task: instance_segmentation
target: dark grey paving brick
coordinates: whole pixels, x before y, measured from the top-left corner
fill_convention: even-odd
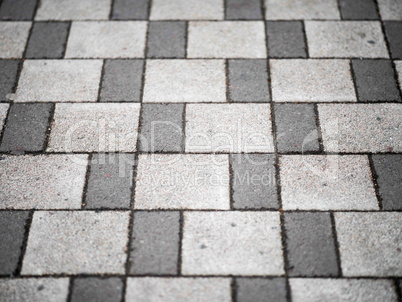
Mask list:
[[[0,7],[0,20],[32,20],[37,0],[3,0]]]
[[[342,19],[347,20],[375,20],[379,19],[379,17],[376,9],[376,5],[374,0],[339,0],[339,5]]]
[[[388,40],[392,58],[395,59],[402,59],[402,20],[401,22],[397,21],[386,21],[384,22],[385,32]]]
[[[287,302],[286,291],[286,282],[284,278],[275,278],[271,279],[257,278],[236,278],[237,288],[237,302]]]
[[[120,154],[95,154],[92,159],[90,165],[90,176],[88,182],[86,197],[86,204],[85,208],[95,209],[104,208],[124,208],[128,209],[130,207],[132,182],[134,161],[135,159],[133,154]]]
[[[179,245],[180,217],[179,212],[136,212],[134,215],[133,238],[130,257],[130,273],[137,274],[153,274],[160,275],[177,273],[177,265],[179,249]]]
[[[150,0],[114,0],[112,15],[112,20],[144,20],[148,19],[149,4]]]
[[[374,166],[377,176],[377,181],[379,188],[379,192],[381,196],[383,209],[388,210],[402,210],[402,155],[398,154],[387,154],[385,155],[373,155],[372,159],[373,159]]]
[[[48,103],[39,104],[37,103],[34,104],[30,103],[28,104],[18,103],[12,105],[9,112],[6,126],[4,130],[3,138],[0,147],[0,151],[39,151],[43,150],[46,137],[46,133],[50,115],[53,105]]]
[[[262,18],[261,6],[261,2],[258,0],[225,0],[226,8],[226,20],[238,20],[242,19],[249,20],[256,20]]]
[[[169,152],[180,152],[183,148],[183,133],[182,128],[184,104],[142,104],[142,111],[140,139],[140,151],[153,152],[158,152],[162,151]]]
[[[16,79],[18,68],[18,66],[20,62],[19,60],[0,60],[0,101],[10,101],[7,97],[8,94],[12,93],[13,85],[14,87]]]
[[[63,57],[65,47],[67,39],[69,23],[65,22],[34,22],[32,30],[28,43],[26,54],[26,58],[40,58],[55,59]]]
[[[147,49],[147,57],[152,58],[184,58],[185,54],[185,22],[180,21],[176,22],[160,21],[162,22],[149,22],[149,29]]]
[[[71,302],[120,302],[122,298],[123,284],[122,279],[115,277],[105,279],[101,278],[89,277],[91,278],[78,278],[73,281],[73,286],[72,291]]]
[[[359,101],[390,101],[401,100],[395,79],[394,71],[391,62],[388,60],[352,60],[353,71],[355,77]]]
[[[100,99],[103,102],[123,101],[140,102],[140,94],[142,81],[143,67],[144,62],[141,60],[106,60],[104,68],[104,74],[102,84]]]
[[[274,106],[277,144],[277,148],[280,153],[291,152],[319,151],[319,146],[317,128],[315,120],[314,104],[275,104]]]
[[[269,102],[270,100],[268,85],[267,60],[229,60],[229,86],[230,102]]]
[[[285,213],[284,216],[285,221],[287,252],[289,264],[289,276],[320,276],[324,277],[333,276],[337,276],[339,272],[336,258],[335,245],[332,230],[330,213],[317,213],[305,212],[295,213]]]
[[[278,208],[277,188],[276,187],[274,161],[274,156],[270,154],[235,154],[230,156],[232,173],[233,206],[237,209],[250,209],[273,208]]]
[[[307,58],[305,39],[303,29],[303,25],[301,21],[268,21],[267,24],[268,55],[271,58]]]
[[[25,229],[25,224],[28,217],[29,213],[24,211],[18,211],[14,212],[2,211],[0,214],[0,275],[8,275],[13,273],[17,267],[19,259],[21,253],[21,249],[24,237]]]

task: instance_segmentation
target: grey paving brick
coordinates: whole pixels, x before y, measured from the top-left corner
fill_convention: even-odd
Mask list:
[[[395,81],[395,74],[391,62],[387,60],[352,60],[352,65],[355,78],[359,101],[396,101],[400,100],[399,90]]]
[[[224,17],[224,6],[222,0],[205,0],[201,1],[197,0],[172,0],[168,1],[162,0],[152,0],[152,6],[150,16],[150,20],[222,20]]]
[[[275,58],[307,58],[306,48],[307,50],[303,29],[303,25],[301,21],[268,21],[267,24],[268,55],[268,57]]]
[[[46,58],[53,59],[62,58],[66,46],[69,24],[66,22],[35,22],[33,25],[32,31],[29,39],[26,52],[25,57],[30,58]]]
[[[270,102],[270,97],[268,87],[267,60],[229,60],[229,93],[231,102]]]
[[[100,278],[91,277],[89,278],[80,278],[74,279],[71,298],[71,302],[120,302],[122,298],[123,284],[122,279],[114,277],[104,279]]]
[[[122,208],[129,209],[131,198],[131,191],[133,175],[133,167],[135,163],[134,154],[121,154],[95,154],[92,159],[90,165],[90,173],[86,196],[86,204],[85,208],[95,209],[104,208],[111,208],[109,209]]]
[[[226,20],[257,20],[262,18],[261,6],[261,2],[258,0],[226,0],[225,3],[225,9],[226,17],[225,15]]]
[[[184,104],[143,104],[142,107],[141,123],[140,142],[140,151],[157,152],[180,152],[183,148],[183,131],[182,126],[183,120]]]
[[[47,103],[43,104],[13,104],[10,108],[6,127],[4,131],[3,138],[0,147],[0,151],[39,151],[43,150],[46,136],[46,132],[48,128],[48,123],[51,111],[53,107],[52,104]]]
[[[323,277],[336,276],[340,273],[337,265],[335,241],[333,237],[330,214],[329,213],[309,212],[284,213],[284,224],[286,231],[286,239],[289,268],[289,276],[321,276]]]
[[[286,287],[286,283],[285,279],[281,278],[266,279],[260,278],[236,278],[237,290],[236,302],[286,302],[287,300]]]
[[[7,116],[8,111],[9,107],[9,104],[5,103],[1,104],[0,102],[0,135],[2,132],[4,123]]]
[[[25,211],[2,211],[0,214],[0,275],[10,275],[14,272],[17,267],[21,251],[24,238],[25,228],[25,224],[28,217],[29,213]]]
[[[9,99],[7,95],[11,94],[16,81],[16,79],[18,68],[20,61],[18,60],[0,60],[0,101],[9,101]]]
[[[134,274],[173,275],[177,274],[179,247],[180,217],[179,212],[136,212],[134,215],[134,221],[130,259],[130,273]]]
[[[377,176],[377,182],[379,187],[379,191],[382,201],[382,205],[383,209],[388,210],[402,210],[402,185],[402,155],[398,154],[388,154],[386,155],[373,155],[372,159],[373,159],[374,166]]]
[[[36,5],[37,0],[3,0],[0,7],[0,20],[32,20]]]
[[[339,6],[341,15],[343,20],[375,20],[379,19],[378,12],[377,14],[376,4],[374,0],[339,0]]]
[[[31,25],[32,22],[21,21],[15,22],[9,21],[0,22],[0,58],[11,59],[22,58]]]
[[[185,22],[177,21],[178,22],[168,21],[164,21],[156,22],[149,22],[149,29],[147,47],[147,52],[146,56],[150,58],[184,58],[185,54],[185,35],[186,33]]]
[[[402,20],[402,2],[398,0],[378,0],[378,4],[382,20]]]
[[[150,0],[113,0],[112,16],[112,20],[145,20],[148,18],[149,4]]]
[[[232,195],[234,208],[239,209],[245,209],[278,208],[278,200],[275,176],[274,157],[273,155],[265,154],[235,154],[230,157],[231,162],[232,176]]]
[[[142,78],[144,62],[141,60],[106,60],[105,63],[100,96],[100,102],[117,101],[124,101],[139,102],[141,92]]]
[[[387,21],[383,23],[385,28],[385,31],[389,45],[391,56],[394,59],[402,59],[402,34],[401,36],[402,28],[402,22],[391,21]]]
[[[315,117],[314,106],[311,104],[275,104],[274,109],[275,115],[276,135],[278,152],[282,153],[291,152],[319,151],[319,147],[317,127]]]

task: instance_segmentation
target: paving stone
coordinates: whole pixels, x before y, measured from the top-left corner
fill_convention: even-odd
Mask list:
[[[402,134],[399,130],[401,127],[402,106],[397,104],[319,104],[318,108],[322,133],[324,149],[329,152],[370,152],[374,153],[383,152],[401,152],[402,148]]]
[[[223,22],[190,22],[188,30],[188,39],[187,56],[190,58],[260,58],[265,59],[267,55],[264,29],[264,25],[262,21],[227,21]]]
[[[327,156],[319,155],[292,155],[280,157],[280,169],[282,190],[281,191],[283,205],[283,209],[290,210],[378,210],[378,205],[371,177],[371,174],[367,157],[362,155],[355,155],[341,156],[331,155]]]
[[[382,202],[382,208],[385,210],[402,210],[402,186],[400,185],[402,182],[402,155],[398,154],[393,154],[381,155],[377,154],[372,156],[372,158],[374,165],[375,171],[377,175],[377,182],[379,186],[379,190]]]
[[[143,104],[142,107],[141,123],[140,142],[140,151],[153,152],[180,152],[183,148],[183,120],[184,104]]]
[[[223,1],[219,0],[206,0],[202,1],[194,0],[173,0],[169,1],[161,0],[152,0],[152,6],[150,16],[150,20],[222,20],[224,17],[224,8]]]
[[[15,97],[15,101],[20,102],[75,102],[96,101],[98,96],[98,91],[101,74],[102,64],[102,60],[26,60],[24,63]]]
[[[144,57],[145,41],[147,26],[146,22],[142,21],[121,21],[79,22],[72,22],[65,58],[140,58]]]
[[[54,121],[51,127],[50,139],[47,151],[54,152],[136,152],[136,146],[140,105],[137,103],[108,103],[88,104],[82,103],[80,104],[57,104],[54,115]]]
[[[270,100],[268,85],[267,60],[228,60],[229,76],[229,86],[230,102],[269,102]]]
[[[341,13],[342,19],[347,20],[375,20],[379,19],[378,12],[377,14],[376,4],[374,0],[339,0],[339,8]]]
[[[233,154],[230,159],[231,161],[231,173],[232,180],[231,184],[232,188],[233,207],[237,209],[256,209],[271,208],[278,209],[278,201],[276,184],[274,163],[275,159],[273,155],[267,154]]]
[[[275,104],[274,108],[275,116],[277,147],[279,153],[294,152],[299,152],[318,151],[319,147],[317,127],[315,119],[315,114],[313,104]]]
[[[46,134],[48,127],[48,122],[52,109],[52,105],[47,103],[45,104],[18,104],[18,103],[11,106],[7,121],[7,125],[4,131],[3,138],[0,147],[0,151],[4,152],[11,151],[40,151],[44,149]]]
[[[35,9],[38,0],[3,0],[1,4],[0,11],[0,20],[32,20]]]
[[[109,18],[109,14],[111,6],[111,0],[72,0],[68,1],[60,0],[41,0],[38,10],[35,17],[35,20],[106,20]]]
[[[9,104],[1,104],[0,102],[0,134],[1,134],[3,127],[3,125],[5,121],[9,107]]]
[[[147,302],[152,301],[175,302],[188,302],[192,301],[205,302],[213,301],[226,302],[231,302],[230,287],[230,279],[226,278],[153,278],[148,277],[144,278],[127,278],[127,286],[126,301]]]
[[[119,154],[95,154],[91,160],[90,173],[86,195],[86,208],[92,209],[107,208],[113,209],[120,208],[129,209],[130,207],[132,182],[133,178],[133,167],[135,163],[134,154]]]
[[[113,6],[111,20],[144,20],[148,19],[149,4],[150,0],[113,0]]]
[[[402,22],[386,21],[388,22],[383,22],[385,30],[385,31],[389,45],[391,56],[394,59],[402,59],[402,35],[400,34],[402,31]]]
[[[68,22],[34,22],[32,30],[27,47],[26,56],[28,58],[39,58],[60,59],[63,57],[68,34],[69,24]]]
[[[5,209],[77,209],[81,208],[81,200],[85,179],[87,160],[87,155],[73,155],[69,155],[3,156],[0,162],[0,208]]]
[[[20,60],[0,60],[0,102],[3,101],[9,101],[9,94],[12,93],[13,88],[15,84],[18,68],[19,63],[20,65]]]
[[[0,275],[12,275],[17,268],[22,248],[24,238],[25,230],[25,224],[28,217],[29,213],[24,211],[1,211],[0,214]],[[0,287],[1,289],[1,282]],[[1,298],[1,292],[0,295]]]
[[[154,154],[150,155],[144,154],[139,156],[139,161],[137,171],[135,202],[134,207],[137,209],[217,209],[228,210],[230,207],[229,188],[229,161],[227,155],[177,154]]]
[[[290,278],[290,283],[292,298],[293,302],[309,302],[332,301],[352,302],[354,301],[377,302],[377,301],[392,302],[396,301],[396,296],[391,281],[387,280],[353,279],[314,279],[302,278],[304,279]]]
[[[266,23],[268,46],[268,54],[271,58],[275,57],[280,58],[306,58],[307,56],[306,49],[307,51],[307,46],[305,40],[303,29],[303,23],[300,21],[270,21]]]
[[[4,279],[0,280],[0,300],[4,302],[21,302],[25,301],[38,302],[61,302],[67,300],[68,293],[69,279],[67,278],[25,278],[23,279]]]
[[[186,31],[186,27],[185,22],[180,22],[164,21],[156,22],[149,22],[149,30],[147,44],[147,58],[185,58]]]
[[[104,279],[92,277],[88,278],[80,278],[74,279],[73,284],[71,300],[73,302],[120,302],[122,298],[123,286],[123,281],[119,278],[113,277]]]
[[[335,240],[333,237],[330,214],[329,213],[309,212],[293,212],[284,214],[284,224],[286,231],[286,242],[290,276],[319,276],[323,277],[336,276],[339,274],[336,252]]]
[[[268,104],[189,104],[186,108],[186,152],[223,152],[238,153],[243,152],[247,153],[256,152],[273,152],[274,148],[272,134],[270,115],[270,108]]]
[[[335,213],[335,219],[341,259],[342,271],[344,276],[402,276],[402,262],[401,251],[402,241],[400,229],[402,222],[402,213],[398,212],[373,212],[371,213]]]
[[[377,58],[389,58],[388,51],[384,39],[381,27],[380,22],[376,21],[335,21],[331,22],[313,21],[306,21],[305,25],[310,57],[354,57]]]
[[[225,3],[225,14],[226,12],[225,20],[255,20],[262,19],[261,5],[260,1],[256,0],[226,0]]]
[[[273,101],[278,102],[332,102],[337,101],[348,102],[352,102],[356,101],[354,87],[351,75],[349,61],[345,60],[309,60],[295,59],[293,60],[270,60],[271,80]]]
[[[31,22],[10,22],[0,22],[0,58],[10,59],[13,58],[22,58],[31,25]]]
[[[378,0],[378,4],[382,20],[402,20],[402,3],[398,0]]]
[[[280,229],[279,212],[238,212],[184,212],[184,230],[182,248],[182,274],[187,275],[254,275],[283,275],[283,260]]]
[[[402,91],[402,61],[394,61],[395,66],[396,70],[396,71],[398,75],[399,86]]]
[[[135,102],[140,102],[144,62],[141,60],[106,60],[105,63],[100,96],[100,102],[126,101]]]
[[[225,65],[223,60],[147,60],[143,101],[144,102],[226,102],[225,69]]]
[[[22,275],[59,274],[78,274],[82,273],[93,274],[99,273],[124,274],[125,269],[127,238],[129,219],[129,212],[64,211],[43,211],[34,213],[22,269]]]
[[[287,302],[286,293],[286,283],[285,279],[281,278],[268,279],[258,278],[236,278],[237,290],[236,302]]]
[[[134,216],[133,239],[131,247],[130,260],[130,273],[138,275],[150,274],[163,275],[173,275],[177,274],[180,237],[179,239],[180,225],[179,221],[180,217],[179,212],[168,212],[135,212]]]

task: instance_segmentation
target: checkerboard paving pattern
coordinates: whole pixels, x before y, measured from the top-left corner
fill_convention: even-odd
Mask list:
[[[147,301],[176,302],[312,302],[335,301],[401,302],[402,290],[402,1],[396,0],[5,0],[0,1],[0,301],[15,302]]]

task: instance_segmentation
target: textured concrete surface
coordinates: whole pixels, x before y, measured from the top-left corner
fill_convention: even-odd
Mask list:
[[[0,58],[2,59],[21,58],[23,54],[26,42],[28,38],[30,27],[31,29],[31,22],[0,22]]]
[[[391,56],[394,59],[402,59],[402,35],[401,37],[400,33],[402,30],[402,22],[400,21],[386,21],[388,22],[384,22],[384,25],[386,36],[388,40]]]
[[[37,0],[4,0],[1,5],[0,12],[0,20],[32,20],[35,9],[36,3],[37,5]]]
[[[20,64],[19,60],[0,60],[0,101],[9,101],[10,94],[11,94],[15,83],[18,70],[19,62]]]
[[[377,12],[376,6],[376,2],[373,0],[339,0],[339,8],[341,13],[342,19],[347,20],[376,20],[380,18]]]
[[[223,1],[219,0],[205,0],[201,2],[197,0],[173,0],[169,1],[161,0],[153,0],[150,16],[150,20],[218,20],[222,20],[224,16],[224,8]]]
[[[89,278],[80,278],[74,279],[73,288],[71,299],[72,302],[120,302],[122,297],[123,285],[123,281],[119,278],[112,277],[112,278],[103,279],[93,277]]]
[[[186,26],[185,22],[180,21],[176,22],[168,21],[157,21],[149,23],[149,29],[147,47],[147,58],[184,58],[186,50],[185,48],[186,44]]]
[[[146,20],[148,17],[148,12],[150,0],[114,0],[113,3],[112,14],[111,19],[114,20]]]
[[[258,278],[236,278],[237,292],[236,301],[241,302],[287,302],[286,291],[286,283],[285,279],[281,278],[268,279]]]
[[[402,18],[402,4],[400,1],[396,0],[378,0],[378,4],[382,20],[401,20]]]
[[[260,1],[256,0],[226,0],[225,3],[225,20],[257,20],[262,18],[261,5]]]
[[[9,108],[9,104],[0,104],[0,134],[1,134],[3,127],[3,125],[7,116],[7,113]]]

